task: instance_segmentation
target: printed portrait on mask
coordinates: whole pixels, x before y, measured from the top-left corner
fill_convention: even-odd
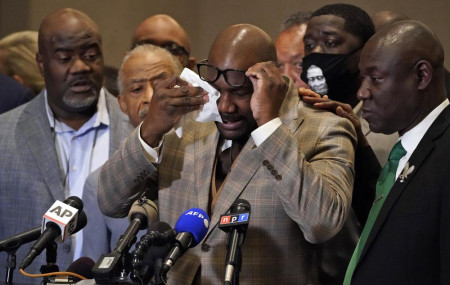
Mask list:
[[[321,95],[327,95],[332,100],[343,102],[347,102],[351,98],[355,97],[355,83],[359,77],[359,70],[352,70],[349,63],[350,60],[357,50],[356,50],[348,54],[335,54],[311,53],[303,58],[303,70],[300,78],[305,82],[307,82],[311,89]],[[318,75],[315,75],[314,81],[311,80],[314,74],[319,74],[323,77],[323,81],[319,79]],[[319,88],[319,81],[321,81],[325,84]]]
[[[328,92],[328,88],[325,77],[324,77],[322,69],[315,65],[311,65],[307,70],[306,75],[308,84],[311,88],[312,90],[321,95],[326,95]]]

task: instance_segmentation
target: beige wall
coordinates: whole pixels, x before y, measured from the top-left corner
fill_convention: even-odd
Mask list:
[[[98,24],[103,34],[103,45],[106,63],[117,67],[130,44],[131,33],[141,21],[150,15],[158,13],[166,13],[171,15],[179,21],[186,29],[191,38],[192,44],[192,53],[198,60],[207,56],[208,49],[215,35],[223,28],[231,24],[245,22],[257,25],[267,31],[271,36],[275,37],[281,21],[290,14],[299,10],[314,10],[326,4],[339,2],[322,0],[315,1],[295,0],[258,0],[160,0],[156,1],[144,0],[0,0],[0,37],[17,30],[30,29],[37,30],[41,19],[50,12],[65,7],[72,7],[83,11],[92,17]],[[370,14],[383,10],[392,10],[401,12],[430,26],[439,36],[444,46],[446,54],[446,66],[450,68],[450,0],[377,0],[342,1],[342,2],[358,5]]]

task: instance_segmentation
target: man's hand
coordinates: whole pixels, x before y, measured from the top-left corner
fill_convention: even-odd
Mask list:
[[[288,86],[275,64],[272,62],[265,62],[261,63],[258,63],[254,65],[247,70],[246,74],[250,79],[254,88],[254,92],[251,99],[250,106],[253,113],[253,116],[259,126],[260,126],[279,116],[279,111],[288,90]]]
[[[170,79],[160,80],[155,80],[154,85],[154,92],[152,97],[148,114],[145,118],[141,127],[141,136],[144,141],[152,147],[156,147],[159,143],[163,135],[172,129],[175,124],[179,121],[182,115],[200,109],[209,99],[207,92],[200,87],[192,87],[186,82],[177,77],[171,77]]]
[[[357,133],[358,139],[358,147],[364,147],[370,145],[362,132],[361,124],[358,118],[349,104],[342,103],[337,101],[330,100],[327,95],[321,96],[315,92],[309,89],[306,89],[301,87],[298,91],[304,102],[310,104],[316,109],[327,110],[333,112],[339,116],[348,119],[354,126]]]

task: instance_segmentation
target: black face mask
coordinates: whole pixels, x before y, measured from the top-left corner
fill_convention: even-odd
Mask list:
[[[350,103],[352,106],[357,103],[356,94],[360,84],[358,70],[352,72],[349,67],[349,58],[355,54],[360,48],[348,54],[335,54],[313,53],[303,58],[303,70],[300,78],[309,85],[313,91],[322,95],[327,95],[330,99],[346,103]]]

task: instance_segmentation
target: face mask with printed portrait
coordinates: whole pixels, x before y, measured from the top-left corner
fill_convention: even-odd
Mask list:
[[[348,54],[336,54],[312,53],[303,58],[303,71],[301,75],[302,80],[308,83],[312,90],[321,95],[327,95],[330,99],[342,102],[352,102],[351,98],[356,98],[356,93],[355,82],[359,80],[359,70],[353,71],[349,68],[349,59],[360,49],[358,49]]]

